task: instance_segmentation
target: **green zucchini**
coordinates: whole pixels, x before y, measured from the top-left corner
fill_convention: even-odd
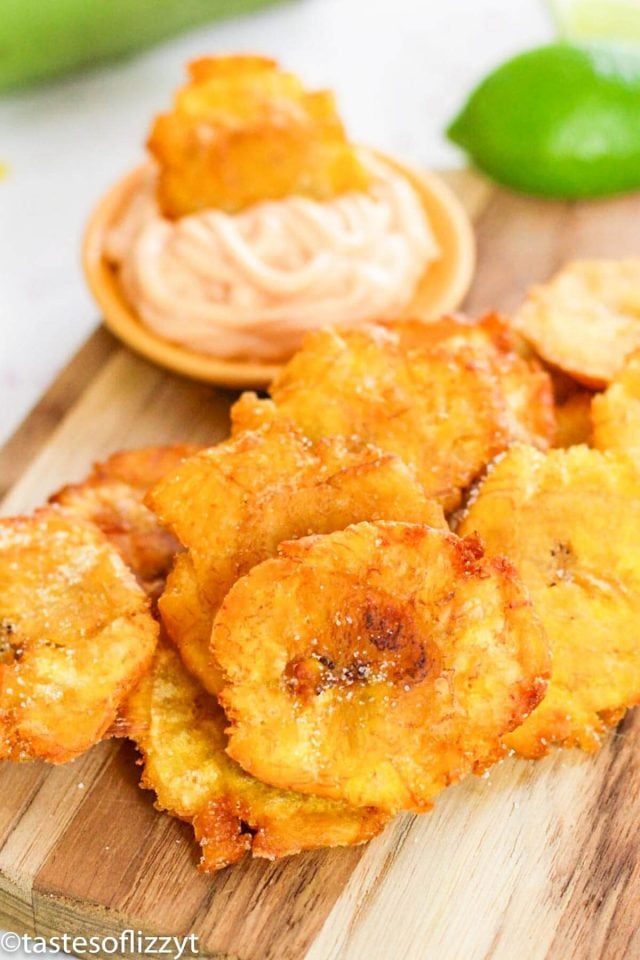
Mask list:
[[[259,9],[274,0],[0,0],[0,92],[95,64],[145,48],[176,33],[214,19]]]

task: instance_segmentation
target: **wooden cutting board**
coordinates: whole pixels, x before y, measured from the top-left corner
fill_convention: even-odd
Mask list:
[[[422,817],[403,816],[367,847],[307,854],[279,862],[249,861],[208,878],[196,872],[197,852],[188,827],[154,810],[151,795],[139,789],[134,747],[127,743],[105,743],[67,767],[0,764],[0,927],[38,934],[114,935],[126,928],[163,934],[200,936],[200,956],[262,960],[521,960],[640,957],[640,715],[631,712],[596,758],[565,751],[538,763],[509,759],[483,779],[472,778],[440,797],[435,812]],[[182,440],[217,441],[226,434],[232,395],[175,378],[136,358],[99,329],[54,384],[0,455],[0,482],[8,494],[2,507],[5,514],[32,507],[58,486],[82,476],[91,462],[117,448]],[[472,313],[488,307],[514,308],[531,282],[544,279],[564,260],[575,257],[640,255],[640,197],[584,204],[544,203],[505,193],[462,171],[449,176],[477,225],[479,268],[467,305]]]

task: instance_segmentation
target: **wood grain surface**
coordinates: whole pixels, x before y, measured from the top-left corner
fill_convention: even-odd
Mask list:
[[[433,814],[400,818],[368,847],[308,854],[278,862],[248,861],[209,878],[195,872],[197,854],[188,827],[154,811],[151,795],[139,790],[135,751],[129,743],[105,743],[66,767],[0,764],[0,927],[32,933],[118,934],[124,927],[165,934],[200,936],[200,956],[246,960],[433,960],[638,960],[640,951],[640,718],[632,712],[595,759],[574,751],[560,752],[539,763],[508,759],[483,779],[470,779],[442,795]],[[1,507],[5,514],[33,507],[59,486],[82,476],[92,462],[117,448],[181,440],[216,441],[226,435],[232,395],[170,376],[132,355],[100,329],[85,345],[0,454],[0,490],[11,488]],[[583,256],[640,255],[640,197],[579,204],[545,203],[502,192],[472,174],[460,172],[449,176],[476,223],[479,248],[478,273],[466,305],[472,314],[486,308],[513,309],[530,283],[544,279],[566,259]]]

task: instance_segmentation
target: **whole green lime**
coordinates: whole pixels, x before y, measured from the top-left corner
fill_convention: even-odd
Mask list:
[[[466,151],[476,166],[501,183],[526,193],[567,199],[603,196],[640,189],[640,51],[631,46],[619,45],[555,43],[520,54],[493,71],[474,91],[447,131],[448,137]]]

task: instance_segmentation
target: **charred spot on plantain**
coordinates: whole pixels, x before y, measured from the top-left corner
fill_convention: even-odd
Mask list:
[[[333,662],[326,658],[322,658],[315,654],[308,657],[295,658],[287,663],[284,673],[285,684],[291,695],[306,702],[310,701],[314,695],[318,696],[332,684],[327,681],[333,666],[326,670],[326,664]]]
[[[354,603],[354,611],[347,614],[336,613],[333,623],[331,652],[316,650],[309,655],[297,657],[289,661],[284,670],[284,682],[291,695],[305,703],[329,689],[361,687],[379,683],[402,687],[408,689],[424,681],[431,667],[437,667],[438,659],[427,638],[422,636],[416,626],[411,606],[401,609],[389,599],[368,595],[360,605]]]
[[[516,709],[516,720],[521,722],[523,717],[528,717],[539,704],[548,687],[548,683],[547,678],[538,677],[528,684],[522,687],[518,701],[515,705]]]
[[[340,668],[331,658],[313,653],[310,657],[297,658],[289,662],[285,670],[285,682],[291,694],[302,702],[308,703],[314,696],[318,696],[328,689],[360,686],[365,686],[372,681],[383,679],[373,675],[371,662],[353,658]]]
[[[8,665],[19,662],[22,658],[24,651],[22,644],[17,638],[15,624],[7,618],[0,618],[0,665]]]
[[[383,659],[375,656],[375,670],[378,680],[406,686],[413,686],[423,681],[427,675],[429,666],[429,659],[426,652],[427,642],[421,635],[415,622],[412,608],[409,603],[403,610],[391,602],[368,598],[362,614],[362,621],[364,637],[379,653],[388,655]]]
[[[484,543],[477,533],[472,533],[458,540],[452,534],[450,541],[454,548],[452,552],[452,559],[460,575],[466,577],[475,577],[486,578],[489,574],[482,564],[485,554]]]
[[[363,621],[368,640],[380,651],[390,650],[397,651],[401,647],[403,640],[403,616],[397,609],[390,607],[381,609],[371,605],[364,610]]]

